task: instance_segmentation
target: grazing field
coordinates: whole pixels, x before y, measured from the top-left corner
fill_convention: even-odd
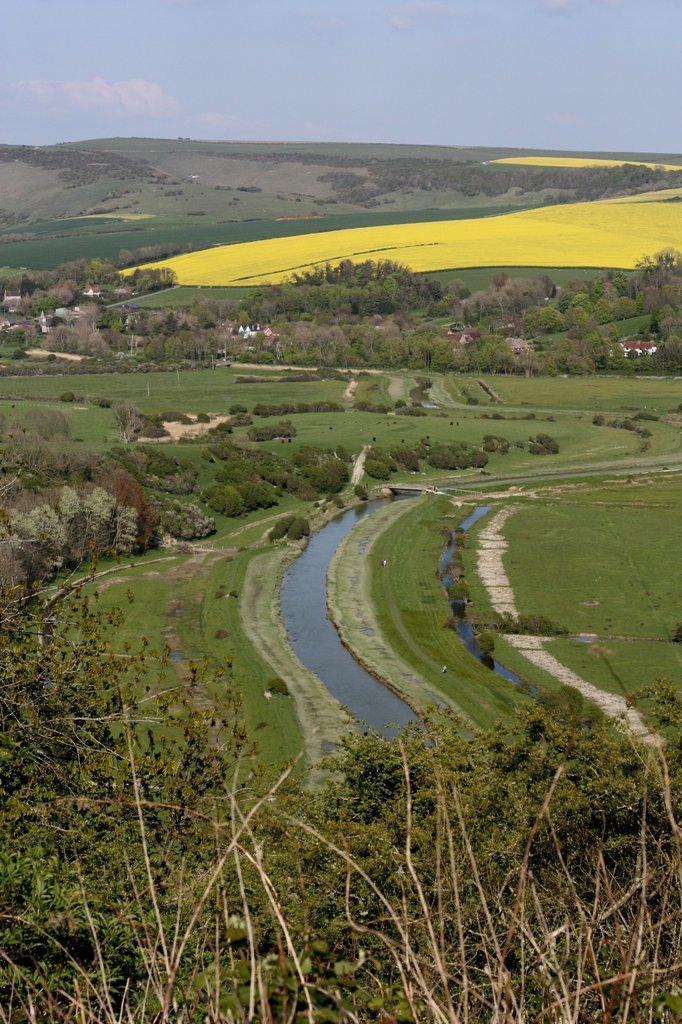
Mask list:
[[[545,649],[562,664],[601,689],[617,695],[644,687],[663,676],[682,689],[682,647],[671,642],[682,615],[682,580],[674,568],[682,539],[682,476],[672,477],[554,487],[525,496],[511,495],[505,503],[514,510],[504,524],[503,535],[508,547],[503,556],[504,569],[520,615],[542,614],[568,631],[569,636],[545,641]],[[467,578],[472,596],[471,615],[484,622],[491,598],[476,571],[478,526],[472,533],[471,544],[466,550]],[[499,656],[522,674],[536,678],[525,659],[502,641],[498,643]],[[543,683],[544,672],[536,680]]]
[[[356,261],[386,259],[398,261],[419,272],[478,266],[581,267],[631,269],[645,255],[682,244],[682,205],[661,202],[623,203],[598,202],[549,207],[499,216],[463,221],[449,221],[336,231],[220,247],[164,260],[150,266],[167,267],[175,273],[179,283],[189,285],[252,285],[281,282],[295,274],[328,262],[336,264],[347,258]]]
[[[449,481],[505,478],[608,466],[628,468],[642,459],[677,461],[682,453],[682,438],[678,415],[644,423],[651,433],[645,448],[636,432],[592,424],[592,414],[601,410],[630,417],[640,410],[662,416],[678,406],[682,395],[679,382],[668,380],[494,378],[494,389],[505,404],[493,403],[474,377],[433,375],[432,399],[443,405],[420,417],[361,412],[346,402],[346,413],[297,413],[286,416],[295,426],[297,434],[287,445],[275,440],[261,445],[288,458],[304,445],[339,446],[356,456],[364,444],[377,444],[386,448],[417,445],[424,437],[432,443],[464,441],[480,446],[487,434],[504,437],[512,445],[507,455],[491,453],[484,474],[474,469],[455,474],[431,469],[428,477]],[[88,375],[4,379],[0,384],[0,411],[11,423],[24,421],[45,401],[72,419],[72,436],[100,451],[117,441],[113,409],[98,407],[97,401],[132,401],[144,413],[176,412],[225,414],[235,402],[251,411],[257,403],[332,401],[342,404],[349,379],[289,381],[287,371],[228,368],[177,373]],[[399,398],[407,399],[416,382],[409,374],[392,373],[358,376],[355,401],[389,404]],[[559,442],[559,456],[537,457],[521,446],[539,432],[547,432]],[[201,441],[168,445],[206,472]],[[58,397],[68,389],[75,393],[75,402],[61,402]],[[421,477],[403,471],[395,479],[412,481]],[[246,428],[236,428],[233,437],[246,440]],[[256,418],[256,422],[266,424],[282,417]],[[258,383],[241,383],[244,374],[257,379]],[[472,394],[480,401],[478,407],[466,404]]]
[[[278,370],[221,367],[214,369],[143,374],[123,373],[41,377],[16,377],[0,379],[0,395],[9,398],[31,398],[56,401],[64,391],[72,391],[76,395],[75,405],[82,399],[87,401],[108,400],[114,402],[131,400],[144,412],[152,413],[176,409],[186,412],[210,412],[223,413],[231,402],[244,401],[250,408],[257,402],[273,403],[277,401],[303,402],[321,399],[340,401],[347,383],[344,379],[306,382],[289,381],[287,371]],[[263,383],[240,383],[238,378],[246,375],[261,378]],[[69,412],[70,403],[60,403],[61,411]]]
[[[682,401],[682,381],[669,378],[627,378],[593,376],[580,378],[548,377],[527,378],[514,376],[497,376],[492,383],[496,393],[503,402],[498,411],[505,415],[505,406],[549,410],[573,410],[577,412],[634,412],[645,409],[660,415],[672,412]],[[456,395],[469,379],[459,376],[446,377],[446,386]]]
[[[669,502],[657,502],[646,493],[646,487],[631,485],[639,500],[623,505],[628,485],[614,487],[609,504],[581,502],[573,504],[568,494],[537,506],[526,506],[506,521],[504,534],[509,546],[506,567],[520,613],[530,614],[540,609],[553,620],[565,626],[571,634],[594,633],[602,637],[626,637],[664,640],[672,637],[682,606],[682,576],[669,570],[682,544],[682,487],[679,479]]]

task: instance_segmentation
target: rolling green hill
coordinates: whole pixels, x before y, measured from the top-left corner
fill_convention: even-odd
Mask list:
[[[321,143],[261,143],[113,138],[41,147],[0,145],[0,266],[49,268],[74,259],[100,257],[118,260],[121,252],[162,245],[175,252],[319,230],[499,214],[564,201],[599,198],[682,184],[682,173],[643,168],[599,168],[537,167],[492,164],[494,160],[515,155],[542,156],[546,151],[454,147]],[[676,155],[599,153],[588,156],[682,164]]]

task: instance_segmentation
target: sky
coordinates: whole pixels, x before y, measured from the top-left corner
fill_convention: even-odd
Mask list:
[[[0,143],[37,145],[115,136],[244,140],[365,142],[665,153],[682,153],[679,110],[682,93],[682,0],[22,0],[4,20],[3,56],[0,65]]]

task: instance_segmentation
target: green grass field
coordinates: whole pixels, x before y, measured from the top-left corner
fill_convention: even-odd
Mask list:
[[[474,377],[433,376],[432,396],[445,405],[421,418],[358,412],[347,401],[345,414],[293,414],[297,435],[289,445],[271,441],[264,446],[288,458],[304,444],[340,447],[356,455],[365,443],[389,447],[460,439],[480,445],[485,434],[501,435],[513,444],[508,455],[491,454],[484,476],[478,471],[395,475],[395,482],[437,482],[488,490],[522,480],[523,507],[505,526],[510,545],[506,565],[521,611],[542,611],[574,632],[599,633],[626,688],[634,688],[658,673],[679,679],[679,650],[667,641],[681,616],[682,588],[675,565],[682,538],[680,477],[644,474],[682,462],[680,416],[668,414],[680,403],[679,382],[668,379],[486,378],[504,403],[493,403]],[[298,672],[280,637],[262,646],[260,616],[271,615],[274,598],[257,594],[258,570],[259,543],[275,517],[290,511],[312,513],[312,507],[287,496],[278,507],[235,519],[216,516],[218,533],[196,546],[207,550],[151,565],[164,552],[150,552],[136,569],[113,573],[102,588],[101,607],[122,606],[128,616],[116,639],[134,649],[145,635],[152,649],[178,652],[165,671],[174,685],[183,685],[189,663],[207,656],[212,667],[231,660],[231,675],[194,699],[221,708],[230,685],[244,693],[243,718],[266,763],[282,763],[297,754],[306,731],[297,709],[315,707],[309,679],[298,698],[264,697],[272,676]],[[371,604],[396,656],[439,689],[447,685],[452,704],[480,726],[509,714],[524,696],[470,660],[443,624],[449,612],[435,568],[444,543],[443,528],[463,515],[444,500],[430,500],[411,509],[377,539],[372,551]],[[230,404],[325,399],[342,402],[349,379],[281,383],[282,370],[245,371],[232,367],[184,373],[85,375],[2,379],[0,412],[12,426],[28,426],[39,408],[54,408],[69,417],[75,443],[102,453],[118,442],[112,409],[98,407],[97,400],[133,400],[143,411],[226,412]],[[356,401],[388,402],[409,395],[416,380],[409,374],[392,372],[357,378]],[[611,686],[609,671],[591,648],[563,639],[552,646],[552,654],[606,690]],[[593,413],[630,414],[643,409],[668,416],[660,421],[642,421],[651,431],[647,451],[635,433],[592,424]],[[196,465],[202,487],[211,482],[215,467],[202,457],[204,442],[167,444],[165,450]],[[555,689],[559,683],[502,645],[498,656],[530,681]],[[538,457],[515,445],[540,431],[550,433],[561,444],[558,456]],[[475,612],[485,608],[485,595],[475,578],[475,527],[465,553]],[[548,489],[542,478],[567,479],[572,473],[575,481]],[[615,473],[633,471],[632,482],[609,483]],[[336,710],[328,707],[326,728],[334,735]],[[247,615],[240,599],[246,587],[253,598]],[[66,389],[75,392],[75,402],[58,401]],[[258,377],[258,383],[239,383],[244,372]],[[445,662],[451,667],[444,681],[438,669]],[[476,395],[481,405],[465,405],[467,396]],[[135,603],[128,608],[128,589],[135,591]],[[377,568],[385,557],[390,571]],[[380,482],[364,477],[371,488]]]
[[[513,445],[507,455],[491,454],[484,474],[504,478],[610,466],[627,468],[642,459],[675,461],[682,453],[682,434],[677,420],[645,423],[651,434],[646,452],[635,432],[594,426],[588,411],[634,412],[639,409],[663,413],[679,402],[679,385],[673,380],[567,379],[554,378],[532,379],[494,378],[495,391],[514,405],[452,407],[415,417],[360,412],[299,414],[290,415],[298,433],[290,445],[271,441],[264,446],[287,457],[303,445],[341,446],[357,455],[363,444],[377,444],[384,447],[413,446],[426,437],[431,442],[465,441],[481,446],[486,433],[502,436]],[[347,380],[288,382],[285,371],[244,371],[232,368],[175,373],[87,375],[4,379],[0,384],[0,412],[11,422],[22,421],[45,401],[72,419],[72,436],[100,450],[117,440],[113,412],[91,403],[104,398],[112,402],[131,400],[145,413],[173,412],[225,414],[234,402],[252,409],[257,403],[306,402],[323,399],[342,402]],[[396,390],[405,395],[414,384],[414,378],[394,373],[358,379],[356,399],[389,404]],[[463,402],[463,390],[487,398],[475,378],[448,377],[438,385],[449,402]],[[559,456],[537,457],[518,446],[539,432],[550,433],[560,444]],[[485,479],[478,470],[455,474],[433,471],[427,474],[437,479]],[[178,453],[200,463],[201,442],[177,445]],[[58,401],[65,389],[77,395],[73,404]],[[260,377],[259,383],[242,383],[237,379],[245,374]],[[539,407],[555,409],[551,422]],[[396,479],[415,480],[414,474],[404,474]],[[246,430],[235,430],[235,438],[246,436]],[[536,419],[524,419],[536,407]]]
[[[613,488],[611,504],[570,503],[570,494],[536,506],[528,505],[509,519],[504,529],[509,548],[505,563],[521,614],[539,610],[574,633],[595,633],[601,636],[665,639],[672,636],[682,608],[682,576],[668,571],[682,542],[682,485],[678,477],[675,500],[668,503],[657,503],[647,496],[645,487],[637,487],[639,503],[622,505],[619,498],[624,488]]]
[[[417,676],[432,681],[467,719],[480,727],[488,727],[502,717],[508,716],[525,698],[523,693],[482,666],[468,654],[453,630],[445,625],[451,615],[445,591],[434,569],[447,543],[446,528],[454,529],[465,516],[455,513],[448,499],[439,498],[418,503],[379,536],[371,552],[371,578],[370,599],[383,635],[388,643],[412,669]],[[443,665],[448,666],[445,675],[441,670]]]
[[[510,496],[516,510],[504,525],[503,534],[508,546],[503,563],[520,614],[542,614],[569,631],[569,637],[548,641],[545,648],[564,665],[599,688],[615,694],[634,691],[663,676],[682,688],[682,649],[670,641],[682,616],[682,581],[674,568],[682,536],[682,479],[681,475],[628,482],[607,481],[549,488],[522,500]],[[477,539],[485,520],[472,530],[464,554],[472,600],[470,615],[484,622],[491,599],[477,573]],[[498,639],[497,655],[521,674],[547,686],[547,676]],[[579,635],[591,636],[591,642],[574,640]]]
[[[498,376],[488,381],[502,400],[504,406],[553,411],[566,410],[615,413],[619,412],[645,410],[661,415],[675,409],[682,400],[682,386],[679,381],[669,378],[662,379],[645,377],[632,379],[594,376],[583,378],[545,377],[533,378],[505,376]],[[464,379],[457,376],[447,379],[446,386],[456,394]],[[504,409],[499,406],[497,411],[504,413]]]

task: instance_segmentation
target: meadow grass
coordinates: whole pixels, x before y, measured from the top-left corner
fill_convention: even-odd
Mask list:
[[[202,600],[201,615],[201,641],[207,651],[222,647],[231,663],[229,685],[243,696],[242,712],[248,733],[257,746],[259,760],[272,764],[282,764],[298,756],[304,746],[303,733],[292,698],[275,692],[267,698],[275,673],[273,669],[260,655],[244,631],[242,617],[252,612],[242,606],[245,578],[253,558],[260,554],[255,550],[238,552],[233,558],[222,558],[215,563]]]
[[[124,373],[39,377],[16,377],[0,379],[0,395],[9,399],[26,398],[57,401],[63,392],[72,391],[76,396],[74,404],[102,399],[112,402],[131,401],[147,414],[171,410],[225,414],[230,404],[238,402],[252,408],[257,402],[310,402],[321,399],[341,401],[347,382],[341,380],[289,382],[285,371],[249,370],[227,367],[190,371],[147,373]],[[240,383],[236,378],[243,376],[262,376],[263,383]],[[70,402],[59,405],[62,411],[69,411]],[[272,378],[283,379],[283,383],[276,383]]]
[[[633,378],[592,376],[586,377],[539,377],[497,376],[490,382],[506,406],[517,407],[526,406],[530,409],[567,410],[598,412],[617,412],[645,410],[661,415],[677,407],[682,399],[682,394],[679,382],[671,378],[637,377]],[[462,386],[466,386],[466,378],[455,376],[446,378],[446,385],[461,393]],[[497,411],[504,413],[504,408],[498,407]]]
[[[216,301],[220,302],[229,301],[237,302],[249,293],[250,289],[238,287],[213,287],[209,288],[184,286],[175,286],[170,289],[160,291],[141,296],[136,296],[131,300],[125,301],[145,309],[178,308],[186,308],[196,301]],[[114,305],[121,305],[124,303],[117,303]]]
[[[543,276],[548,276],[556,285],[564,285],[572,281],[593,280],[596,272],[592,269],[565,267],[503,266],[485,267],[481,266],[428,272],[424,276],[440,281],[444,286],[454,280],[460,281],[472,292],[489,288],[494,278],[503,275],[512,279],[524,279]]]
[[[488,475],[506,478],[515,474],[523,476],[555,471],[559,476],[563,470],[622,464],[626,466],[642,457],[640,440],[634,432],[594,426],[588,417],[558,414],[551,423],[540,417],[533,420],[518,419],[491,420],[478,413],[451,410],[450,418],[428,415],[423,417],[391,416],[352,411],[344,414],[307,414],[288,417],[296,427],[297,435],[290,443],[267,442],[263,446],[277,453],[289,456],[304,445],[341,446],[351,453],[357,453],[364,444],[376,444],[384,448],[413,447],[426,439],[431,444],[463,441],[481,447],[486,434],[501,436],[512,443],[508,455],[490,453],[483,477],[480,470],[444,471],[422,465],[421,474],[399,473],[393,478],[397,481],[419,482],[423,477],[439,481],[482,480]],[[680,451],[680,435],[677,426],[665,423],[651,423],[652,434],[647,457],[654,458],[675,457]],[[550,434],[560,445],[560,455],[543,457],[531,454],[523,445],[540,431]]]
[[[521,691],[483,667],[467,652],[454,631],[447,623],[451,616],[446,594],[436,571],[439,560],[447,543],[447,530],[455,528],[464,517],[446,498],[428,498],[418,503],[378,535],[369,553],[371,560],[369,599],[386,644],[411,666],[416,675],[434,683],[452,705],[478,726],[485,727],[508,715],[525,699]],[[442,673],[442,665],[447,665],[447,673]]]
[[[618,694],[627,693],[632,694],[649,686],[659,678],[666,678],[682,689],[682,646],[674,644],[668,639],[657,642],[631,640],[625,641],[611,639],[592,643],[579,642],[571,639],[557,639],[548,644],[547,649],[562,663],[584,678],[589,679],[605,691]]]
[[[146,664],[143,678],[150,687],[166,689],[176,687],[188,693],[197,709],[209,709],[219,719],[228,705],[226,691],[237,691],[243,696],[240,713],[251,739],[256,743],[259,762],[280,765],[298,756],[303,748],[303,734],[292,699],[281,695],[265,696],[275,672],[259,655],[244,633],[240,614],[245,575],[256,550],[243,551],[212,549],[210,537],[202,551],[197,544],[191,556],[154,552],[132,570],[122,564],[120,572],[91,585],[98,595],[96,607],[105,612],[119,607],[125,616],[116,634],[116,648],[120,653],[133,652],[146,642]],[[190,685],[190,665],[206,663],[209,669],[208,685]],[[213,675],[219,670],[226,670],[224,675]]]
[[[389,448],[416,445],[425,439],[431,443],[463,441],[480,446],[488,433],[506,438],[512,445],[507,455],[491,454],[484,474],[503,477],[612,465],[626,467],[645,457],[653,460],[679,457],[682,441],[676,420],[645,423],[651,432],[646,453],[635,432],[594,426],[587,412],[610,407],[614,413],[645,409],[661,412],[671,408],[678,397],[674,380],[532,379],[501,377],[492,382],[498,394],[515,405],[454,407],[472,393],[488,401],[476,378],[452,376],[443,379],[431,376],[435,382],[432,391],[454,406],[415,417],[359,412],[290,414],[298,435],[290,443],[268,442],[261,446],[289,459],[303,445],[321,446],[357,454],[365,443]],[[5,379],[2,389],[10,396],[0,400],[0,411],[10,423],[30,425],[32,412],[44,406],[62,411],[72,422],[72,435],[100,453],[118,442],[113,410],[89,404],[105,397],[113,403],[128,399],[150,414],[166,411],[224,413],[237,401],[251,410],[256,403],[305,402],[323,399],[341,402],[348,383],[344,380],[275,383],[282,373],[262,372],[259,383],[243,384],[236,379],[242,371],[229,369],[143,375],[129,374]],[[397,385],[402,395],[413,379],[392,373],[359,378],[355,399],[391,403]],[[164,451],[196,465],[202,483],[208,482],[213,471],[203,456],[205,440],[164,444]],[[551,434],[560,444],[559,456],[540,457],[532,455],[522,446],[539,431]],[[471,481],[485,479],[478,470],[449,473],[421,467],[427,478]],[[63,403],[56,399],[68,387],[76,394],[75,402]],[[522,418],[545,402],[552,422],[538,410],[535,419]],[[232,436],[236,440],[249,441],[246,429],[237,428]],[[396,480],[420,480],[418,475],[403,473]]]
[[[672,636],[682,605],[682,576],[669,570],[682,544],[682,485],[678,485],[676,502],[659,505],[647,501],[644,487],[639,489],[642,504],[621,506],[615,489],[611,504],[581,502],[575,505],[561,496],[534,506],[526,506],[506,521],[504,533],[510,548],[504,562],[520,614],[541,612],[573,633],[595,633],[601,636],[666,639]]]
[[[584,679],[617,696],[647,685],[657,677],[665,677],[682,688],[682,650],[671,642],[682,608],[682,581],[672,568],[682,537],[682,477],[657,477],[625,481],[612,479],[553,486],[492,500],[493,509],[512,503],[517,509],[505,523],[503,534],[508,544],[503,563],[520,614],[542,614],[569,631],[569,636],[545,642],[547,652]],[[469,531],[463,553],[470,598],[469,615],[475,621],[486,622],[492,601],[477,572],[478,533],[486,524],[488,516]],[[561,684],[546,672],[529,664],[522,654],[497,637],[496,656],[525,679],[546,689],[557,689]],[[594,636],[593,644],[571,639],[582,634]]]

